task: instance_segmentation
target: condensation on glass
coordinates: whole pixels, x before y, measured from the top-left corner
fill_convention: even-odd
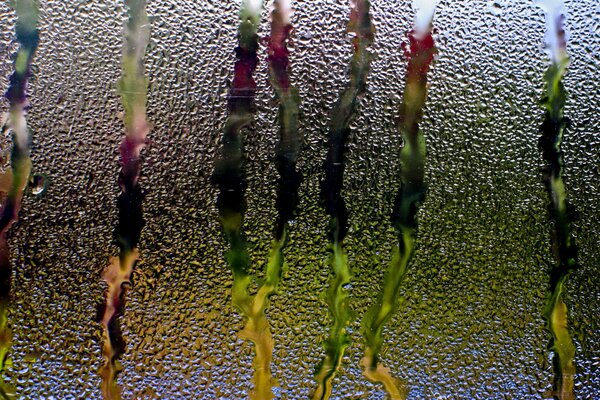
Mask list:
[[[549,60],[544,48],[544,12],[530,2],[476,0],[439,2],[434,19],[438,53],[429,76],[429,91],[421,126],[427,141],[427,198],[420,208],[416,252],[401,290],[402,304],[386,327],[381,359],[396,377],[409,384],[409,398],[540,398],[551,390],[552,370],[542,312],[552,260],[547,195],[540,175],[543,162],[538,146],[543,78]],[[139,247],[140,258],[120,326],[127,344],[119,380],[125,398],[245,398],[251,388],[253,347],[236,336],[245,323],[231,300],[232,277],[224,258],[226,249],[216,205],[218,191],[211,181],[227,111],[227,95],[233,76],[239,3],[211,0],[200,2],[150,1],[151,35],[145,65],[149,81],[148,119],[153,127],[143,153],[144,227]],[[44,177],[45,191],[30,187],[9,237],[13,267],[10,325],[13,332],[12,365],[5,374],[22,398],[99,398],[102,330],[97,315],[106,287],[100,276],[110,256],[119,253],[112,239],[117,217],[119,146],[124,134],[123,109],[115,87],[121,72],[122,35],[127,13],[123,2],[43,2],[40,6],[40,45],[34,60],[27,115],[32,133],[33,172]],[[299,128],[305,140],[298,166],[303,175],[297,218],[292,221],[286,253],[287,270],[267,312],[275,345],[272,364],[276,398],[307,398],[315,386],[314,376],[332,320],[324,296],[330,277],[327,217],[319,201],[330,113],[348,78],[347,66],[353,50],[346,29],[350,9],[347,2],[297,1],[292,18],[291,80],[301,94]],[[349,296],[355,315],[350,325],[351,341],[334,384],[333,398],[384,398],[384,391],[363,378],[360,365],[363,348],[360,320],[377,293],[396,238],[389,216],[399,183],[396,121],[407,67],[402,46],[415,16],[410,1],[373,0],[371,12],[377,31],[367,89],[360,102],[347,155],[344,193],[350,219],[346,250],[353,275]],[[581,267],[570,276],[566,289],[570,329],[576,346],[577,398],[596,398],[600,392],[600,306],[598,237],[600,233],[600,121],[597,108],[600,101],[600,10],[595,0],[565,1],[570,65],[564,81],[568,95],[564,114],[571,120],[563,144],[567,193],[577,213],[573,224]],[[277,175],[274,161],[278,137],[277,100],[269,80],[265,43],[259,42],[255,123],[245,134],[247,191],[245,229],[253,271],[260,278],[270,246],[277,212],[274,201]],[[0,86],[6,89],[16,48],[13,11],[5,4],[0,6]],[[271,2],[267,2],[258,35],[267,37]],[[10,151],[10,137],[1,137],[3,152]]]

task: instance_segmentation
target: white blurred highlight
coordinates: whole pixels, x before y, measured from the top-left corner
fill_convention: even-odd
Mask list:
[[[545,11],[546,15],[546,43],[548,47],[551,58],[553,62],[558,62],[566,56],[566,51],[564,39],[560,37],[559,31],[562,27],[562,18],[564,10],[564,2],[561,0],[537,0],[535,3]]]
[[[562,0],[536,0],[536,4],[548,11],[549,10],[554,9],[560,11],[564,6],[564,1]]]
[[[263,1],[261,0],[243,0],[243,4],[244,4],[247,10],[253,14],[260,14],[260,13],[262,9]]]
[[[415,26],[415,30],[418,35],[424,35],[429,33],[437,1],[438,0],[413,0],[413,6],[416,11]]]
[[[279,6],[279,9],[284,23],[286,23],[286,24],[290,22],[290,16],[292,11],[291,4],[291,0],[276,0],[276,2]]]

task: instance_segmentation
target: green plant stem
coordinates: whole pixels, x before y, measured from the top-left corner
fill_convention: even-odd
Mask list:
[[[398,243],[393,252],[391,261],[382,286],[382,290],[377,300],[365,316],[363,323],[365,339],[365,352],[361,363],[364,375],[371,381],[383,384],[386,391],[392,399],[401,399],[407,396],[406,387],[391,375],[388,369],[379,363],[379,356],[383,343],[383,331],[386,324],[398,307],[399,291],[405,278],[414,253],[417,224],[417,212],[425,197],[426,189],[424,170],[426,158],[425,138],[419,128],[427,92],[427,74],[436,51],[430,27],[428,32],[411,31],[408,36],[410,41],[405,89],[401,106],[398,129],[404,142],[399,155],[401,184],[395,202],[391,220],[398,234]]]
[[[248,296],[247,288],[251,278],[246,276],[233,301],[246,317],[246,324],[239,336],[251,341],[255,344],[254,372],[254,387],[250,394],[251,399],[272,399],[272,388],[275,383],[271,371],[272,353],[274,345],[266,312],[270,303],[270,297],[276,293],[285,267],[283,251],[287,242],[289,226],[289,221],[294,217],[298,201],[298,193],[301,176],[295,169],[301,146],[301,137],[298,131],[299,96],[297,90],[289,83],[289,62],[287,44],[291,27],[279,1],[275,1],[272,16],[271,35],[269,42],[269,58],[270,80],[280,104],[279,109],[279,142],[277,148],[277,168],[279,175],[276,204],[279,215],[275,224],[274,237],[265,270],[265,278],[254,297]]]
[[[8,187],[2,188],[3,202],[0,211],[0,396],[5,399],[16,398],[15,388],[4,381],[4,374],[9,364],[7,358],[12,342],[12,333],[8,325],[8,315],[10,304],[10,298],[12,267],[7,239],[9,229],[16,222],[24,191],[27,185],[32,167],[30,157],[30,137],[26,119],[26,112],[28,105],[26,91],[29,78],[31,74],[31,64],[39,42],[39,33],[37,28],[38,16],[38,3],[33,0],[16,0],[11,3],[14,7],[17,16],[16,29],[16,36],[20,46],[14,61],[14,71],[10,78],[10,84],[5,95],[9,102],[8,125],[12,133],[13,144],[11,156],[11,170],[5,173],[4,179],[8,182]]]
[[[347,328],[352,317],[347,286],[351,281],[351,272],[345,251],[343,242],[348,230],[348,214],[342,194],[343,180],[345,165],[345,155],[350,137],[350,124],[355,116],[359,101],[366,90],[366,83],[372,58],[369,49],[374,40],[375,29],[370,16],[370,2],[366,0],[352,0],[350,19],[347,30],[355,37],[352,41],[354,52],[349,67],[350,82],[341,95],[332,113],[329,131],[327,158],[324,165],[325,175],[321,190],[321,199],[330,218],[330,249],[332,253],[329,259],[329,265],[333,273],[326,296],[328,304],[333,320],[328,339],[324,342],[325,354],[314,376],[318,385],[312,395],[312,399],[329,399],[333,389],[333,380],[342,362],[345,350],[351,342]]]
[[[256,87],[253,76],[257,61],[258,38],[256,32],[260,17],[260,8],[250,8],[246,0],[242,5],[235,75],[229,101],[230,114],[226,123],[223,138],[222,154],[215,167],[212,181],[219,186],[220,191],[217,203],[223,228],[229,247],[226,257],[233,274],[232,303],[247,320],[239,336],[250,341],[255,345],[253,388],[250,393],[250,399],[273,399],[272,387],[275,383],[272,377],[271,366],[273,343],[269,322],[265,314],[271,296],[276,293],[285,266],[283,251],[287,241],[289,220],[293,217],[296,208],[300,177],[295,168],[301,142],[297,129],[298,107],[298,91],[289,85],[287,50],[285,46],[290,27],[280,13],[278,1],[273,12],[272,36],[269,46],[269,58],[272,84],[280,102],[279,114],[280,132],[280,141],[277,152],[277,168],[280,175],[277,200],[278,216],[275,228],[275,234],[265,271],[265,279],[255,296],[250,296],[249,287],[253,277],[249,273],[251,262],[242,230],[245,210],[245,178],[242,130],[253,122],[253,103]]]
[[[273,343],[270,325],[265,313],[269,306],[269,298],[276,293],[285,267],[283,251],[287,243],[289,222],[294,216],[298,200],[298,192],[301,176],[295,169],[302,142],[298,130],[299,95],[296,89],[290,85],[287,43],[291,27],[277,0],[272,15],[272,25],[269,46],[269,62],[271,82],[280,103],[279,110],[280,138],[277,150],[277,168],[279,175],[276,204],[278,211],[278,218],[275,224],[275,235],[267,262],[264,281],[254,296],[250,295],[248,289],[253,277],[249,274],[250,260],[242,230],[245,207],[244,193],[245,189],[242,129],[252,122],[252,108],[255,86],[252,76],[257,62],[256,50],[258,46],[256,32],[259,16],[243,6],[241,14],[240,37],[232,92],[229,103],[230,115],[225,127],[222,158],[217,162],[213,179],[220,188],[218,206],[224,231],[229,243],[227,259],[233,273],[232,303],[246,319],[245,326],[239,337],[252,341],[255,347],[253,387],[250,393],[250,399],[273,399],[272,388],[275,384],[271,370]]]
[[[102,276],[107,285],[101,321],[103,332],[102,354],[105,361],[99,371],[101,379],[101,389],[104,399],[115,400],[121,399],[121,392],[117,377],[122,368],[118,360],[125,351],[125,342],[122,336],[118,318],[123,313],[134,270],[139,258],[138,245],[144,223],[142,212],[143,192],[138,182],[141,164],[140,156],[150,129],[147,119],[146,110],[148,81],[144,73],[144,58],[150,35],[149,21],[146,11],[146,0],[124,0],[129,9],[129,18],[125,33],[126,38],[123,53],[121,78],[118,84],[118,89],[124,109],[124,122],[126,134],[120,146],[120,164],[119,179],[120,193],[117,199],[118,215],[118,222],[114,233],[115,239],[120,249],[119,257],[112,257]]]
[[[554,396],[561,400],[575,400],[574,387],[574,378],[576,371],[574,363],[575,347],[568,328],[567,307],[563,300],[564,287],[570,273],[577,268],[577,250],[572,234],[570,214],[563,176],[564,164],[561,145],[568,122],[564,115],[564,106],[567,94],[561,81],[570,62],[564,50],[548,69],[545,75],[546,85],[546,97],[542,102],[546,110],[545,118],[541,128],[540,148],[547,165],[544,172],[544,181],[550,197],[550,216],[554,223],[552,235],[552,246],[555,262],[550,271],[550,285],[543,313],[547,329],[551,336],[549,348],[554,351]],[[562,26],[557,31],[564,37]]]
[[[335,241],[332,245],[332,253],[329,263],[333,271],[333,277],[329,284],[329,288],[327,292],[327,303],[333,319],[333,324],[330,330],[329,338],[325,344],[326,353],[321,365],[315,377],[319,384],[312,397],[314,399],[327,399],[331,396],[333,388],[332,381],[341,363],[345,350],[351,342],[347,330],[347,326],[352,316],[352,312],[349,303],[349,295],[348,291],[345,287],[351,282],[351,272],[348,263],[347,256],[343,250],[341,243]]]
[[[271,372],[271,366],[273,343],[270,325],[266,316],[265,312],[269,305],[269,299],[277,290],[284,268],[283,249],[287,240],[287,230],[284,230],[283,235],[280,240],[274,240],[272,246],[265,271],[265,279],[255,296],[247,296],[247,292],[237,299],[237,307],[242,310],[247,319],[245,327],[240,333],[240,337],[252,341],[255,346],[255,355],[253,363],[254,371],[254,388],[250,395],[251,399],[268,399],[273,398],[272,388],[274,384]]]

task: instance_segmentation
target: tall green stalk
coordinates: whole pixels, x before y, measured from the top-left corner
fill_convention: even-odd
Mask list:
[[[539,147],[547,164],[544,170],[543,177],[546,188],[550,196],[549,212],[553,222],[552,241],[552,250],[555,260],[550,272],[550,283],[546,302],[543,313],[547,329],[551,335],[549,347],[554,353],[554,396],[560,400],[570,400],[575,398],[574,389],[574,376],[576,371],[574,363],[575,348],[568,329],[567,307],[563,300],[564,287],[569,275],[577,266],[577,249],[572,234],[570,213],[563,176],[564,163],[561,145],[568,122],[564,115],[564,108],[567,95],[562,81],[569,63],[567,52],[563,22],[564,17],[559,7],[552,3],[547,10],[548,38],[552,63],[545,74],[546,88],[546,95],[542,101],[545,111],[544,120],[540,128],[541,133]]]
[[[298,192],[301,179],[300,173],[295,169],[303,140],[298,131],[299,96],[297,89],[291,86],[289,78],[289,54],[287,43],[292,26],[289,22],[288,8],[283,5],[286,1],[276,0],[272,14],[271,34],[268,47],[269,55],[270,82],[274,89],[279,103],[279,141],[276,153],[276,165],[279,175],[276,202],[278,215],[274,230],[274,236],[265,271],[265,278],[254,297],[248,299],[251,304],[246,323],[240,337],[250,340],[255,344],[256,355],[254,362],[255,373],[254,380],[254,389],[251,393],[251,398],[258,399],[272,398],[272,387],[274,383],[271,374],[273,343],[270,325],[265,313],[269,306],[269,298],[276,293],[285,267],[284,251],[288,238],[289,222],[295,215],[298,199]]]
[[[350,339],[347,328],[352,316],[347,288],[352,276],[343,242],[348,230],[348,213],[342,193],[345,164],[345,156],[351,131],[349,126],[355,116],[359,101],[366,90],[366,83],[372,58],[369,49],[374,40],[375,29],[370,16],[370,2],[366,0],[351,0],[351,12],[347,32],[354,35],[353,44],[354,53],[349,66],[350,82],[341,95],[332,113],[329,129],[328,149],[327,158],[324,165],[325,175],[321,190],[321,199],[330,218],[330,248],[331,252],[329,263],[333,273],[326,296],[327,304],[332,315],[333,323],[327,340],[324,345],[325,355],[315,375],[318,385],[312,396],[313,399],[328,399],[331,395],[333,387],[333,380],[341,364],[345,350],[350,343]]]
[[[10,303],[10,298],[12,267],[7,239],[8,230],[16,222],[23,195],[24,190],[29,180],[32,166],[30,156],[30,136],[26,120],[26,111],[28,104],[26,91],[28,82],[31,75],[31,64],[39,42],[39,35],[37,27],[38,17],[38,3],[34,0],[16,0],[11,2],[16,12],[17,19],[16,26],[16,36],[20,47],[15,58],[14,71],[10,78],[9,86],[5,95],[9,102],[8,126],[12,134],[13,144],[11,156],[11,170],[6,173],[3,180],[9,184],[2,191],[1,196],[3,200],[0,211],[0,396],[5,399],[15,398],[16,394],[13,386],[5,382],[3,377],[7,367],[7,358],[12,342],[12,333],[8,325],[8,315]]]
[[[228,102],[229,115],[226,122],[222,139],[222,157],[217,161],[213,175],[213,181],[220,188],[217,203],[223,230],[229,246],[226,257],[233,274],[232,303],[245,317],[252,314],[252,299],[248,290],[251,280],[249,272],[250,260],[243,231],[242,232],[245,207],[244,195],[246,186],[243,161],[243,139],[242,130],[250,125],[253,120],[253,104],[256,88],[253,76],[257,63],[258,36],[256,32],[260,19],[261,7],[257,9],[253,7],[250,0],[244,0],[240,9],[239,44],[236,50],[237,60],[234,67],[235,71]],[[255,363],[254,392],[266,398],[272,398],[270,371],[266,371]],[[270,348],[264,337],[251,337],[259,355],[269,354]],[[263,326],[252,326],[260,331]]]
[[[418,125],[421,120],[427,92],[427,75],[436,50],[431,31],[432,9],[430,14],[422,21],[423,17],[417,17],[416,28],[409,33],[408,66],[406,76],[406,84],[401,106],[398,130],[404,142],[399,154],[401,186],[396,197],[391,220],[397,232],[398,244],[395,248],[383,284],[382,290],[377,300],[365,316],[363,323],[365,342],[365,353],[361,363],[364,375],[373,382],[383,384],[386,391],[392,399],[401,399],[407,396],[406,390],[379,361],[379,356],[383,343],[383,331],[386,323],[397,309],[399,290],[405,278],[414,253],[417,224],[417,212],[425,197],[426,187],[424,172],[426,158],[425,139]]]
[[[125,110],[124,119],[126,134],[120,146],[120,161],[121,167],[118,180],[121,191],[117,199],[118,221],[114,234],[115,239],[120,249],[119,257],[112,257],[102,276],[108,286],[102,311],[103,344],[102,349],[104,363],[99,372],[102,380],[101,387],[104,399],[111,400],[121,399],[121,391],[117,381],[117,375],[122,369],[118,360],[125,351],[125,342],[122,336],[118,318],[123,313],[127,296],[135,266],[139,258],[138,245],[144,223],[142,212],[143,191],[138,181],[140,175],[141,161],[140,156],[150,129],[147,119],[146,110],[148,82],[144,72],[144,58],[150,35],[150,31],[145,0],[124,0],[129,9],[129,18],[126,30],[126,37],[122,62],[122,75],[117,87]]]
[[[258,1],[244,1],[240,12],[239,45],[236,50],[235,74],[228,103],[229,113],[223,134],[221,158],[217,161],[213,175],[213,182],[220,188],[217,203],[224,233],[229,245],[226,257],[233,274],[232,302],[245,318],[245,326],[239,336],[251,341],[255,347],[253,387],[250,393],[250,399],[273,399],[272,388],[274,384],[271,371],[273,344],[270,326],[265,314],[271,296],[276,293],[285,266],[283,253],[288,237],[289,221],[293,218],[298,200],[298,192],[301,176],[295,169],[302,142],[298,132],[298,92],[289,83],[289,63],[287,45],[290,29],[287,1],[277,0],[272,15],[271,37],[269,43],[269,62],[271,82],[280,103],[279,112],[280,136],[277,152],[277,168],[279,175],[276,204],[278,212],[273,241],[265,270],[265,278],[254,297],[248,291],[252,278],[249,271],[251,262],[242,230],[245,210],[245,191],[246,187],[243,148],[243,129],[249,126],[253,120],[253,105],[256,87],[253,76],[257,63],[258,37],[256,31],[259,22],[262,3]]]

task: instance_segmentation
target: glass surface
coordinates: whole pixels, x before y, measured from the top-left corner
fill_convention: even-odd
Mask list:
[[[427,140],[426,198],[419,210],[416,250],[400,292],[403,301],[385,328],[381,362],[409,387],[409,398],[541,398],[551,390],[553,371],[542,315],[552,262],[549,198],[542,181],[543,160],[537,145],[545,110],[540,106],[549,59],[544,47],[544,12],[529,1],[439,1],[433,22],[438,53],[428,76],[429,89],[420,126]],[[142,203],[145,222],[139,247],[140,257],[120,323],[127,344],[118,381],[125,398],[246,398],[252,386],[253,345],[237,336],[245,321],[232,304],[232,275],[224,257],[227,248],[216,205],[218,190],[210,181],[220,150],[237,43],[239,2],[215,0],[197,2],[164,0],[148,3],[151,31],[145,62],[149,85],[147,110],[151,128],[143,154],[140,184],[147,193]],[[40,45],[33,61],[27,118],[32,134],[33,173],[43,174],[49,185],[41,193],[35,184],[26,190],[18,221],[8,233],[13,272],[9,324],[14,334],[5,378],[22,398],[101,398],[102,330],[97,314],[107,287],[101,277],[110,257],[119,254],[112,235],[117,221],[119,146],[124,134],[123,107],[115,86],[119,79],[127,8],[119,1],[40,2]],[[346,1],[294,1],[290,50],[291,80],[300,94],[299,130],[305,139],[297,166],[303,175],[296,218],[291,222],[285,254],[287,269],[267,311],[274,342],[272,366],[276,398],[308,398],[315,387],[314,373],[321,360],[332,319],[324,296],[330,280],[328,218],[319,200],[331,111],[348,80],[347,66],[353,51],[346,28],[351,8]],[[397,119],[405,82],[406,59],[401,47],[415,19],[410,1],[372,0],[371,13],[376,30],[366,92],[358,106],[347,155],[343,192],[349,214],[349,231],[344,243],[353,276],[349,290],[354,317],[350,324],[350,344],[335,378],[332,399],[380,399],[386,393],[362,375],[363,339],[360,320],[375,300],[397,239],[389,218],[399,184]],[[596,0],[566,0],[567,49],[571,60],[564,82],[568,94],[564,113],[571,121],[563,141],[566,193],[577,214],[572,225],[581,267],[570,275],[565,290],[569,328],[576,347],[576,398],[591,399],[600,397],[600,254],[598,242],[600,231],[600,8]],[[254,275],[262,278],[277,218],[275,153],[278,140],[277,99],[269,80],[266,44],[261,40],[258,55],[255,123],[245,131],[246,207],[244,227]],[[0,7],[0,87],[7,88],[16,49],[14,11],[5,2]],[[269,34],[271,2],[267,2],[258,34],[263,38]],[[1,137],[2,151],[10,150],[11,138]],[[1,100],[1,112],[8,111],[8,101]]]

